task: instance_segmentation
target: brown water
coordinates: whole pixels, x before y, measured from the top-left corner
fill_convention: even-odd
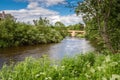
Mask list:
[[[31,56],[35,58],[38,58],[42,56],[43,55],[47,55],[52,59],[57,60],[55,59],[59,60],[63,58],[63,57],[67,55],[68,56],[73,56],[77,54],[84,53],[89,51],[93,51],[95,49],[88,43],[90,42],[83,38],[82,39],[76,38],[67,37],[59,43],[51,44],[44,44],[32,46],[28,46],[16,47],[1,49],[0,50],[0,67],[2,67],[3,63],[9,64],[11,60],[12,61],[16,62],[24,60],[25,58]]]

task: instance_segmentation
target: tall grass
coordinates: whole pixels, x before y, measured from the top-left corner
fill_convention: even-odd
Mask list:
[[[4,65],[3,67],[0,71],[0,80],[120,80],[120,54],[112,55],[113,54],[107,55],[98,55],[93,53],[90,53],[86,54],[81,54],[71,58],[65,58],[61,61],[59,65],[58,65],[51,63],[50,59],[46,57],[38,59],[37,60],[32,58],[26,58],[26,60],[15,65],[7,66]]]

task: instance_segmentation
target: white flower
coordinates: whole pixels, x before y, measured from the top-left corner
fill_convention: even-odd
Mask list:
[[[109,79],[112,80],[120,80],[120,75],[116,74],[113,74],[111,78]]]
[[[36,73],[35,78],[37,78],[41,75],[39,74],[37,74]]]
[[[97,67],[98,71],[101,71],[103,69],[101,68],[103,67],[99,66]]]
[[[64,80],[65,78],[63,76],[61,80]]]
[[[95,71],[92,67],[90,70],[93,74]]]
[[[89,64],[88,62],[87,67],[90,67],[90,63]]]
[[[40,72],[40,73],[35,75],[35,79],[36,78],[40,77],[40,75],[45,75],[45,72]]]
[[[110,56],[107,56],[105,59],[106,62],[109,62],[110,60]]]
[[[52,80],[52,78],[50,77],[46,77],[45,80]]]
[[[7,79],[9,80],[14,80],[11,78],[11,77]]]
[[[40,72],[40,75],[45,75],[45,72]]]
[[[102,80],[108,80],[104,77],[102,77]]]
[[[57,71],[58,65],[54,65],[54,67],[53,65],[54,69],[56,69]]]
[[[45,80],[48,80],[48,77],[46,77]]]
[[[86,72],[85,76],[88,78],[90,77]]]
[[[115,62],[110,63],[111,66],[115,66],[119,63]]]
[[[61,66],[61,70],[64,70],[65,68],[65,66]]]

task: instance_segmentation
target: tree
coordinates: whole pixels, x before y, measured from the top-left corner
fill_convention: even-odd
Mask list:
[[[60,27],[65,27],[65,26],[62,22],[58,21],[55,23],[55,26]]]
[[[118,33],[120,30],[120,28],[118,28],[120,25],[116,25],[120,20],[116,21],[116,18],[113,16],[118,16],[118,15],[120,12],[116,11],[116,7],[118,9],[120,8],[119,3],[120,5],[120,1],[118,0],[110,0],[112,1],[106,0],[85,0],[81,3],[82,2],[79,2],[77,7],[76,10],[75,10],[78,15],[81,13],[83,14],[83,18],[86,24],[89,22],[91,22],[92,25],[93,23],[95,27],[96,25],[96,30],[97,30],[99,34],[102,38],[105,44],[105,45],[109,50],[110,51],[114,53],[118,52],[120,48],[118,47],[120,47],[120,43],[117,42],[120,42]],[[110,32],[114,30],[117,30],[117,34],[116,32]],[[117,38],[114,37],[116,36]],[[91,27],[90,25],[89,27]],[[114,39],[114,43],[113,41]]]
[[[45,26],[43,27],[48,26],[50,25],[50,24],[49,20],[45,17],[45,18],[40,17],[39,20],[33,20],[34,25],[39,26],[43,26],[41,27]]]

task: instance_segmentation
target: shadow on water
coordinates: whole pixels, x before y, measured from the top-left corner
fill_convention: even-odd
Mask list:
[[[28,46],[16,47],[1,49],[0,50],[0,67],[2,67],[3,63],[9,64],[10,62],[11,61],[16,62],[24,60],[25,58],[31,56],[35,58],[38,58],[42,56],[43,55],[47,55],[52,59],[56,60],[57,58],[57,60],[61,59],[65,56],[67,55],[68,56],[73,56],[80,53],[84,53],[89,51],[93,51],[94,49],[89,43],[89,41],[85,40],[87,39],[81,38],[82,39],[71,37],[67,37],[59,43],[51,44],[44,44],[32,46]]]

